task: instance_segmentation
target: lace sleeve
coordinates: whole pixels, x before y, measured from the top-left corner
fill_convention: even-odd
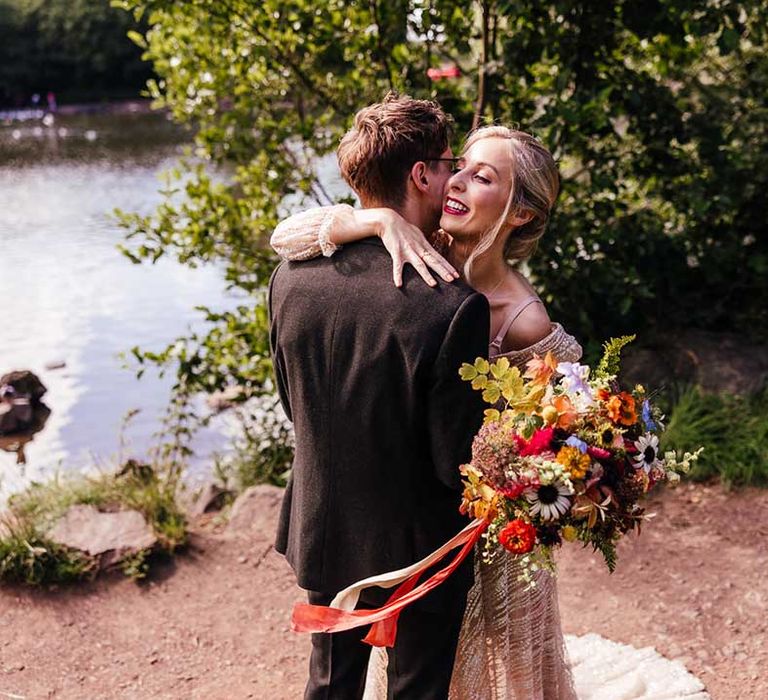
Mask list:
[[[274,230],[270,241],[271,245],[281,258],[296,261],[307,260],[321,255],[329,257],[340,247],[330,241],[329,235],[334,223],[335,218],[340,212],[352,209],[351,205],[343,204],[312,208],[293,215],[281,221]]]

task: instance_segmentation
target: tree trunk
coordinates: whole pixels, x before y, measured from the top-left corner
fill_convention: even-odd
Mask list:
[[[481,0],[482,24],[482,41],[480,61],[478,69],[478,78],[477,97],[472,126],[474,130],[480,126],[486,103],[486,68],[489,54],[490,36],[490,26],[491,4],[492,0]]]

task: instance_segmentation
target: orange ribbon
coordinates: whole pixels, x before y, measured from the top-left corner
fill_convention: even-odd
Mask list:
[[[291,620],[292,629],[297,632],[331,633],[349,630],[368,624],[373,625],[363,641],[374,646],[393,646],[396,638],[398,617],[404,608],[424,596],[443,582],[460,566],[489,524],[487,520],[477,519],[438,550],[411,567],[366,579],[345,589],[356,602],[359,592],[374,586],[391,587],[399,585],[385,605],[377,609],[365,610],[349,610],[338,607],[322,606],[301,603],[295,605]],[[442,551],[441,557],[458,546],[463,546],[452,561],[416,587],[417,580],[434,561],[434,556]],[[333,601],[344,599],[344,590]]]

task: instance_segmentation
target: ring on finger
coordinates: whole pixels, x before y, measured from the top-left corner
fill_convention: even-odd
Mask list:
[[[431,251],[427,249],[426,249],[422,251],[421,256],[422,258],[426,258],[426,257],[431,255]]]

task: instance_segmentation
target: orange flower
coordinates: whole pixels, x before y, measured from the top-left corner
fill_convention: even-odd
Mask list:
[[[550,380],[557,366],[557,362],[550,350],[542,359],[538,354],[533,354],[533,358],[526,363],[526,371],[523,376],[527,379],[530,379],[532,383],[546,385]]]
[[[564,395],[554,397],[551,401],[551,405],[557,412],[558,416],[556,421],[552,420],[552,424],[561,429],[567,429],[571,426],[578,416],[576,409],[568,396]]]
[[[535,528],[532,524],[520,519],[516,519],[507,523],[500,531],[498,535],[499,543],[507,550],[515,554],[524,554],[530,552],[535,544],[536,532]]]
[[[628,426],[634,425],[637,421],[636,407],[634,398],[628,392],[621,392],[620,394],[611,396],[606,405],[609,417],[613,422]]]
[[[461,465],[460,472],[466,478],[463,482],[464,489],[460,512],[474,518],[481,518],[490,521],[494,519],[498,510],[498,495],[494,489],[484,482],[481,473],[471,465]]]
[[[608,389],[602,388],[598,390],[597,394],[597,398],[601,401],[606,402],[610,397],[610,392]]]

